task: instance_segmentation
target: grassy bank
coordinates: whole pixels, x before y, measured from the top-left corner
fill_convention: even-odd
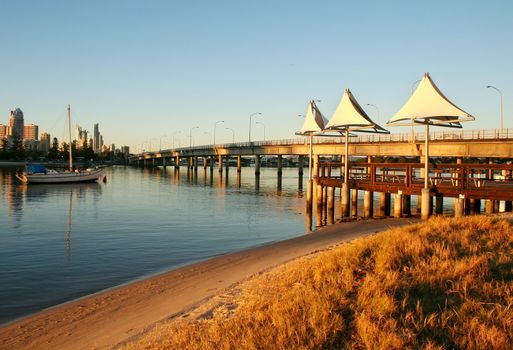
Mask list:
[[[457,219],[447,218],[434,218],[428,222],[389,231],[289,263],[242,284],[236,296],[199,319],[171,322],[156,329],[128,348],[183,349],[312,349],[345,348],[395,349],[414,348],[431,349],[454,348],[469,349],[473,348],[504,349],[513,347],[513,231],[509,220],[480,216]]]

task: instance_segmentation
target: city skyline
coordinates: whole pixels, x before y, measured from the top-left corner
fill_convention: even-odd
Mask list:
[[[67,131],[67,127],[63,127],[61,138],[57,135],[52,135],[43,129],[40,132],[39,124],[29,123],[26,122],[23,110],[19,107],[15,107],[11,109],[7,124],[3,124],[0,118],[0,141],[3,139],[9,140],[9,138],[14,136],[18,139],[24,141],[24,147],[29,150],[36,148],[46,153],[50,149],[49,144],[51,144],[54,137],[58,139],[59,147],[64,143],[69,144],[69,136]],[[107,146],[103,144],[103,136],[99,131],[99,123],[95,123],[93,127],[94,131],[91,133],[80,125],[76,123],[73,128],[72,141],[76,142],[77,149],[83,148],[84,143],[91,147],[95,153],[100,153],[108,150],[115,151],[112,147],[113,144]],[[121,153],[122,148],[127,146],[123,146],[118,149]]]
[[[486,86],[498,87],[504,96],[504,127],[513,127],[510,98],[513,94],[511,60],[513,48],[506,44],[513,29],[513,4],[504,1],[480,2],[381,3],[345,4],[325,1],[314,6],[306,2],[261,2],[242,5],[236,2],[156,3],[124,2],[71,4],[27,2],[5,4],[0,18],[6,27],[0,43],[16,54],[3,56],[0,73],[8,83],[0,86],[0,108],[7,111],[19,105],[27,115],[37,116],[50,134],[59,135],[62,128],[58,121],[65,118],[67,103],[71,103],[73,124],[92,125],[100,120],[110,143],[129,146],[133,150],[172,144],[187,146],[190,128],[200,126],[193,133],[194,144],[208,143],[217,121],[226,121],[216,132],[216,142],[247,141],[249,115],[258,112],[263,113],[254,120],[268,125],[266,139],[292,138],[303,122],[297,115],[304,114],[309,99],[320,99],[319,108],[328,119],[334,111],[345,88],[350,88],[370,116],[384,124],[402,105],[417,80],[428,70],[441,89],[457,104],[477,117],[463,128],[499,128],[499,94]],[[263,140],[263,129],[253,124],[253,140]],[[23,14],[24,26],[18,26],[14,13]]]

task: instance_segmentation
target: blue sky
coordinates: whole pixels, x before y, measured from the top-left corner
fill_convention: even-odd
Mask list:
[[[232,133],[225,127],[234,128],[236,141],[248,141],[249,114],[262,112],[258,120],[266,124],[266,139],[291,138],[303,121],[296,115],[305,113],[308,99],[321,99],[320,109],[329,118],[334,111],[345,88],[349,88],[371,117],[377,119],[376,111],[365,104],[371,103],[379,107],[383,124],[408,100],[413,83],[427,71],[444,94],[456,104],[477,117],[475,122],[465,124],[464,128],[493,128],[499,126],[499,94],[484,86],[493,84],[503,91],[505,127],[513,127],[513,44],[513,1],[358,1],[55,1],[0,1],[0,123],[7,123],[10,109],[18,106],[25,112],[25,123],[34,123],[60,139],[65,135],[66,104],[71,103],[74,121],[91,131],[97,121],[106,143],[131,146],[132,150],[156,148],[162,139],[163,147],[169,147],[175,134],[175,145],[187,146],[190,127],[199,126],[193,133],[195,144],[210,143],[215,121],[224,120],[225,124],[218,124],[216,136],[218,142],[231,142]],[[262,125],[254,125],[253,140],[263,139]]]

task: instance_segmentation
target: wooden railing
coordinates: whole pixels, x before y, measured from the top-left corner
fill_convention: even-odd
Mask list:
[[[433,194],[441,194],[451,197],[456,197],[461,194],[468,197],[496,199],[513,200],[513,181],[512,177],[513,169],[513,164],[430,164],[429,170],[428,183]],[[401,191],[407,194],[420,194],[420,190],[424,187],[424,164],[418,163],[350,163],[348,185],[352,188],[382,192],[394,192]],[[343,181],[342,163],[327,162],[319,164],[317,178],[323,185],[340,187]]]

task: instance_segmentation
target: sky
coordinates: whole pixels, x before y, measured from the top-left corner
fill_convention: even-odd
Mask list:
[[[320,99],[319,108],[328,119],[335,110],[345,89],[349,87],[360,104],[374,120],[383,124],[397,112],[410,96],[413,83],[428,72],[441,91],[455,104],[476,117],[476,121],[464,124],[465,129],[499,128],[500,112],[499,93],[485,87],[492,84],[502,91],[504,99],[504,127],[513,128],[513,44],[513,1],[485,1],[264,1],[206,1],[114,1],[52,1],[0,0],[0,123],[7,124],[10,110],[16,107],[23,109],[26,124],[33,123],[60,140],[66,136],[66,106],[71,103],[73,122],[92,132],[94,123],[99,123],[106,144],[129,145],[132,152],[136,151],[189,145],[191,132],[194,145],[211,144],[216,124],[216,143],[232,142],[232,128],[235,141],[248,142],[250,114],[261,112],[252,127],[252,141],[263,140],[264,127],[267,140],[294,138],[294,132],[300,129],[309,99]],[[402,132],[402,128],[390,127],[391,132]]]

